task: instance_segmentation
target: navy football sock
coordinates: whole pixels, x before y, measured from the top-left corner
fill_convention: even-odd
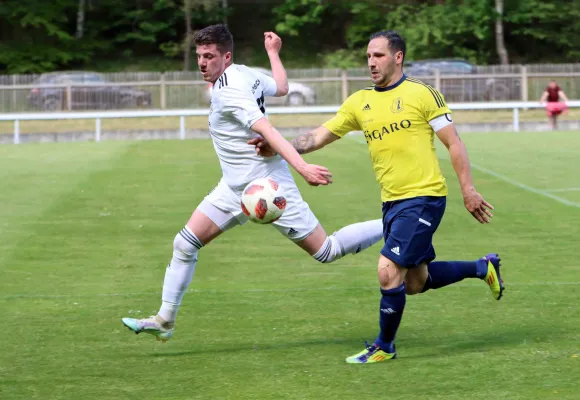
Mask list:
[[[403,313],[406,301],[405,284],[403,283],[397,288],[386,290],[381,289],[382,297],[380,303],[380,317],[379,321],[380,329],[380,333],[375,342],[380,348],[389,353],[394,353],[394,341]]]
[[[448,261],[433,262],[428,265],[428,277],[422,292],[424,292],[430,289],[437,289],[460,281],[466,278],[478,278],[483,279],[487,273],[487,261],[482,259],[474,261]]]

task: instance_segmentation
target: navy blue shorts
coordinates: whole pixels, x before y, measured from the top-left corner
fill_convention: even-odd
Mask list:
[[[435,252],[432,242],[433,236],[439,225],[444,213],[446,205],[446,197],[439,197],[425,196],[383,203],[382,209],[383,213],[383,234],[385,242],[381,254],[403,267],[412,268],[424,262],[430,262],[435,259]]]

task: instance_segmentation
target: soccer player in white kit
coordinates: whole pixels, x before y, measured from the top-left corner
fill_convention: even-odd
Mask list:
[[[348,254],[355,254],[382,239],[382,220],[378,219],[350,225],[328,236],[307,204],[302,198],[289,169],[288,163],[311,185],[326,185],[332,182],[330,173],[326,168],[306,163],[294,148],[269,122],[265,115],[265,96],[285,96],[288,92],[287,76],[279,56],[282,40],[272,32],[265,32],[265,47],[271,63],[272,78],[242,65],[233,64],[233,37],[225,25],[211,25],[197,32],[195,39],[198,64],[204,80],[213,83],[209,120],[209,129],[222,170],[223,176],[213,191],[204,198],[192,215],[186,225],[175,237],[173,256],[166,270],[163,287],[161,307],[157,315],[145,319],[123,318],[122,323],[136,333],[145,332],[151,334],[161,341],[166,341],[172,337],[177,313],[183,297],[192,279],[198,259],[198,250],[229,229],[243,224],[248,220],[241,210],[241,193],[247,184],[257,178],[272,177],[283,187],[287,200],[287,207],[281,217],[272,224],[280,233],[299,246],[320,262],[329,263]],[[278,155],[268,158],[258,155],[254,146],[247,142],[259,135],[266,139]]]

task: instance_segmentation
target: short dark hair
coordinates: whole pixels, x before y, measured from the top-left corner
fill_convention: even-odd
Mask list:
[[[217,49],[223,54],[227,52],[233,52],[233,36],[226,26],[222,24],[217,24],[208,26],[198,31],[194,36],[194,41],[196,45],[205,45],[216,44]]]
[[[375,33],[371,35],[370,40],[377,38],[382,37],[388,40],[389,44],[389,48],[392,54],[399,51],[403,52],[403,62],[406,54],[406,44],[404,40],[397,32],[393,31],[381,31]]]

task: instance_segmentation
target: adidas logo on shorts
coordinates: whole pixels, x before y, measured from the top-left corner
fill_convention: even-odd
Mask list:
[[[299,232],[293,228],[290,228],[288,232],[288,235],[295,235]]]
[[[393,248],[392,247],[391,252],[392,252],[397,255],[400,255],[400,250],[398,246]]]

